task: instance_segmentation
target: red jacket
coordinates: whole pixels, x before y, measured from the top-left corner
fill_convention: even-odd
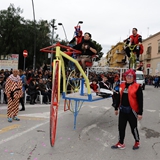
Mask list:
[[[131,43],[136,44],[140,43],[139,42],[138,38],[139,38],[140,35],[138,33],[136,36],[132,35],[130,36],[131,42]],[[144,50],[142,43],[140,46],[140,54],[142,54]]]
[[[138,113],[139,112],[139,108],[138,104],[137,97],[136,93],[139,87],[139,84],[135,83],[134,83],[128,87],[128,97],[130,105],[133,110]],[[125,83],[122,83],[120,86],[120,101],[122,99],[122,95],[125,88]],[[121,102],[120,103],[121,105]]]
[[[99,85],[95,84],[91,83],[90,86],[91,90],[92,88],[94,92],[97,92],[98,86]]]

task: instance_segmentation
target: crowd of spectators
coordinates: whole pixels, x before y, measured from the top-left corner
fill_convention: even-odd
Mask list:
[[[156,76],[146,75],[145,76],[145,84],[148,85],[153,85],[158,88],[160,84],[160,76],[154,75]]]
[[[39,70],[33,71],[35,70],[28,70],[19,72],[22,74],[19,76],[25,76],[25,79],[23,83],[25,90],[25,91],[29,96],[30,94],[30,104],[35,104],[36,102],[37,96],[38,94],[42,94],[43,96],[43,103],[45,103],[46,104],[51,102],[51,98],[52,80],[52,72],[45,67],[42,69],[41,67]],[[97,74],[96,72],[90,72],[88,77],[90,81],[95,80],[98,82],[102,81],[102,77],[103,75],[107,76],[108,80],[108,81],[111,85],[111,89],[113,87],[114,79],[115,74],[118,74],[113,72],[105,73],[101,73]],[[11,73],[12,75],[12,69],[10,70],[3,70],[3,68],[0,72],[0,91],[3,90],[4,90],[6,80]],[[153,85],[158,88],[160,81],[160,77],[158,76],[145,75],[145,81],[146,85]],[[7,103],[7,99],[5,93],[4,95],[4,103],[8,104]],[[0,92],[1,95],[3,93],[1,92]],[[69,75],[69,73],[66,74]]]
[[[51,97],[52,79],[52,75],[50,71],[46,69],[47,70],[41,69],[35,71],[31,70],[28,70],[24,71],[20,70],[19,69],[20,73],[21,80],[23,76],[23,84],[24,92],[31,96],[29,100],[32,105],[36,103],[37,95],[39,94],[43,95],[43,103],[46,104],[51,102]],[[10,71],[6,69],[6,70],[1,69],[3,70],[0,71],[0,94],[4,94],[4,103],[8,104],[7,103],[7,99],[4,91],[6,79],[12,74],[12,68]],[[1,92],[2,89],[3,92]],[[2,101],[1,103],[3,103]]]

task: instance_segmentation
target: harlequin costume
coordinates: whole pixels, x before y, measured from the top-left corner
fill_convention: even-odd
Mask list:
[[[5,94],[7,95],[8,101],[8,106],[7,113],[8,121],[11,122],[12,122],[12,118],[16,118],[16,120],[20,120],[15,116],[17,116],[19,109],[19,101],[20,97],[24,96],[23,95],[22,86],[22,82],[20,78],[21,77],[17,75],[17,77],[13,76],[13,74],[12,74],[7,78],[5,86]]]

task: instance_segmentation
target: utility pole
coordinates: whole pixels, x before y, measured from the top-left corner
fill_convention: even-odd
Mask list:
[[[35,72],[36,62],[36,26],[35,22],[36,24],[35,17],[35,13],[34,4],[33,0],[32,1],[33,14],[34,24],[34,50],[33,63],[33,69]]]

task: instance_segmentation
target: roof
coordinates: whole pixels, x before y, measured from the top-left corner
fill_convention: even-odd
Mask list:
[[[160,35],[160,32],[155,33],[157,34],[151,35],[147,38],[143,40],[143,42],[148,40],[158,35]]]

